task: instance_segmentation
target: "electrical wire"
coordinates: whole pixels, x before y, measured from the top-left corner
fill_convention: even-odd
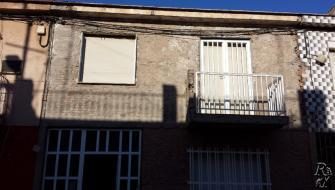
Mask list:
[[[237,36],[248,35],[265,34],[270,33],[278,35],[292,35],[297,33],[297,29],[288,27],[284,28],[254,28],[234,29],[222,30],[223,27],[235,28],[237,27],[221,26],[217,26],[218,29],[208,29],[212,27],[196,26],[175,26],[171,27],[167,26],[161,27],[154,26],[153,24],[148,24],[148,26],[140,26],[133,24],[130,26],[119,24],[109,23],[98,21],[88,21],[76,19],[65,19],[63,18],[57,22],[60,24],[87,27],[91,27],[91,30],[95,28],[101,32],[111,32],[109,31],[101,31],[104,30],[108,30],[113,29],[122,32],[128,32],[150,34],[170,35],[195,36],[201,36],[199,37],[208,36]],[[203,29],[196,29],[200,27]]]
[[[126,25],[124,24],[115,24],[117,22],[111,23],[111,21],[102,21],[86,20],[67,17],[53,16],[28,16],[16,15],[0,14],[0,19],[9,20],[19,22],[38,22],[42,20],[60,24],[88,27],[94,28],[102,32],[111,32],[109,31],[101,31],[104,30],[109,30],[111,29],[122,32],[126,32],[148,34],[172,35],[177,36],[198,36],[202,37],[213,36],[227,36],[225,37],[233,36],[254,35],[271,33],[277,35],[292,35],[297,33],[297,29],[293,27],[276,27],[260,28],[249,26],[245,28],[241,29],[236,29],[246,25],[241,24],[241,26],[231,26],[228,24],[223,24],[212,26],[206,26],[205,24],[193,26],[191,26],[176,24],[174,25],[145,23],[138,21],[141,25],[147,25],[145,26],[140,26],[137,24]],[[127,23],[127,21],[117,21],[120,23]],[[227,27],[232,29],[226,29],[222,30],[222,28],[227,28]],[[211,28],[218,28],[216,29],[209,29]],[[158,24],[161,27],[157,27]]]

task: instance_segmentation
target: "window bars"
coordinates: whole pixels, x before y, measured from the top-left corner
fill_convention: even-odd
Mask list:
[[[318,163],[323,163],[327,165],[327,166],[331,168],[331,173],[334,173],[335,169],[335,133],[329,132],[317,132],[319,133],[315,133],[316,137],[317,155],[317,159]],[[334,176],[330,176],[329,180],[326,181],[323,185],[323,189],[328,190],[334,189],[335,187],[335,183]],[[320,177],[324,177],[326,176],[322,176]],[[316,176],[319,177],[321,176]]]
[[[77,129],[49,129],[48,134],[47,147],[46,151],[43,180],[42,185],[42,190],[90,190],[92,186],[92,178],[100,180],[103,183],[111,185],[111,189],[122,190],[135,190],[139,189],[139,184],[141,143],[141,131],[137,130],[119,130]],[[93,170],[100,165],[104,173],[99,173],[101,170]],[[101,177],[108,180],[102,181],[95,176]],[[106,163],[106,169],[103,167]]]
[[[220,190],[224,189],[231,190],[270,190],[271,188],[269,161],[269,153],[266,151],[252,151],[250,150],[242,151],[230,149],[219,149],[217,148],[213,149],[191,148],[188,150],[189,156],[189,184],[190,190]]]

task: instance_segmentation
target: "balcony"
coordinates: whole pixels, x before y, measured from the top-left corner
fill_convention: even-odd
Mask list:
[[[284,94],[283,77],[280,75],[258,74],[246,74],[224,73],[201,72],[197,72],[195,79],[195,112],[192,117],[192,121],[203,122],[212,122],[238,124],[272,125],[284,125],[288,123],[288,118],[286,115],[284,99]]]
[[[0,123],[1,125],[4,121],[5,116],[7,108],[8,96],[8,80],[2,75],[0,75]]]

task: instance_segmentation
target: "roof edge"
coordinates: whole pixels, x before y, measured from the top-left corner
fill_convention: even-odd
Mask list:
[[[243,10],[235,10],[215,9],[211,9],[191,8],[187,8],[165,7],[147,6],[135,5],[131,5],[111,4],[95,3],[73,2],[56,1],[50,0],[25,0],[21,1],[17,0],[3,0],[0,2],[17,3],[30,3],[37,4],[65,6],[74,6],[97,7],[114,8],[135,9],[139,9],[156,10],[179,11],[189,12],[220,13],[224,13],[251,14],[272,15],[276,15],[299,16],[305,15],[324,16],[332,16],[328,14],[307,13],[303,13],[283,12],[259,11]]]

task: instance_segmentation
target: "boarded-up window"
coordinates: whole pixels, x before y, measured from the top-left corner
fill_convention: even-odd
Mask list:
[[[123,37],[97,37],[85,36],[83,40],[82,57],[80,78],[80,82],[91,83],[100,83],[123,84],[135,84],[135,73],[136,51],[136,43],[135,38]]]

